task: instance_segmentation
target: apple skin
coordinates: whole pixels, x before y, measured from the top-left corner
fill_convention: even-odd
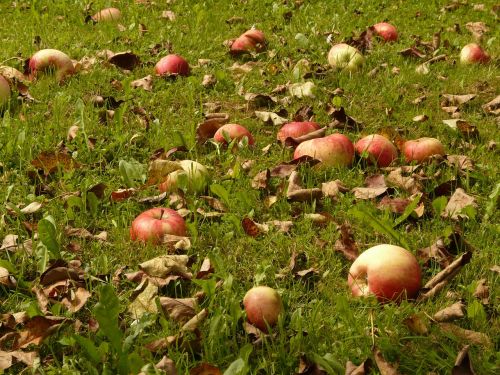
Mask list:
[[[340,43],[333,46],[330,50],[328,54],[328,61],[331,66],[340,69],[353,72],[359,70],[362,66],[364,62],[364,58],[362,54],[356,48],[344,43]]]
[[[30,79],[38,75],[38,73],[49,69],[54,69],[56,78],[58,82],[62,82],[66,77],[75,73],[75,69],[73,63],[67,54],[55,49],[44,49],[35,53],[29,60]]]
[[[2,107],[9,101],[11,94],[10,86],[8,81],[1,74],[0,76],[0,108]]]
[[[350,268],[348,278],[348,284],[351,289],[352,295],[357,297],[374,295],[381,302],[393,301],[398,302],[405,298],[414,298],[420,289],[421,285],[421,270],[417,260],[413,254],[401,247],[387,244],[381,244],[373,247],[363,252],[353,263]]]
[[[101,10],[95,14],[91,17],[93,21],[97,22],[101,22],[118,21],[121,17],[122,16],[121,11],[117,8],[106,8]]]
[[[482,47],[475,43],[470,43],[463,47],[460,53],[460,62],[463,64],[469,64],[486,63],[490,60],[490,56],[482,49]]]
[[[185,221],[175,210],[160,207],[150,209],[137,216],[132,223],[130,230],[130,236],[133,241],[160,243],[163,235],[168,234],[180,236],[185,236],[187,232]]]
[[[236,139],[239,140],[246,136],[248,139],[248,144],[252,146],[255,142],[253,137],[251,133],[246,128],[241,125],[237,124],[225,124],[219,128],[216,132],[213,137],[215,142],[225,144],[227,143],[224,134],[227,134],[228,138],[232,140]]]
[[[414,161],[418,162],[422,162],[432,156],[437,155],[445,155],[445,151],[443,145],[438,139],[429,137],[424,137],[415,140],[411,140],[407,141],[403,144],[403,153],[407,162],[411,162]]]
[[[374,135],[369,135],[357,141],[354,146],[357,153],[361,155],[363,152],[367,152],[369,155],[368,161],[380,167],[387,167],[398,157],[398,153],[397,149],[391,141],[383,136],[376,134],[372,134]]]
[[[266,42],[264,33],[261,31],[256,29],[252,29],[247,31],[237,38],[231,45],[230,50],[231,54],[237,55],[254,51],[259,52],[264,51]]]
[[[299,144],[295,150],[294,155],[294,159],[297,159],[303,156],[309,156],[321,161],[320,165],[326,167],[333,167],[348,166],[351,164],[354,157],[354,147],[351,141],[346,136],[339,133],[336,133],[325,137],[308,140]]]
[[[285,140],[290,137],[295,138],[305,135],[309,133],[320,129],[321,128],[319,124],[315,122],[292,122],[286,124],[281,127],[277,134],[277,138],[281,143],[285,143]]]
[[[196,161],[188,160],[183,160],[179,162],[182,169],[174,171],[167,176],[167,179],[158,186],[161,192],[168,192],[175,191],[184,186],[188,192],[200,193],[206,190],[210,179],[209,173],[206,167]]]
[[[158,61],[158,62],[155,66],[155,73],[158,75],[175,74],[183,76],[188,76],[190,73],[190,68],[188,62],[182,57],[178,55],[174,54],[169,54]]]
[[[392,41],[396,41],[398,38],[398,33],[396,27],[389,23],[385,22],[381,22],[374,25],[373,24],[373,28],[377,35],[379,36],[387,42]]]
[[[268,327],[273,327],[277,322],[282,309],[282,304],[281,297],[275,289],[265,286],[258,286],[249,290],[244,297],[243,302],[244,307],[249,323],[266,333],[268,332]]]

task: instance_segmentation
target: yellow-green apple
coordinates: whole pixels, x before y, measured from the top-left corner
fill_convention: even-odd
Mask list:
[[[358,49],[349,45],[344,43],[340,43],[333,46],[330,50],[328,54],[328,61],[331,66],[340,69],[348,71],[355,71],[361,68],[364,62],[364,58]]]
[[[185,221],[176,211],[168,208],[159,207],[150,209],[137,216],[132,223],[130,230],[130,235],[132,240],[145,242],[160,243],[164,235],[169,235],[185,236],[187,232]]]
[[[39,72],[50,70],[54,70],[57,82],[62,82],[66,77],[75,73],[75,69],[72,60],[64,53],[55,49],[44,49],[35,53],[29,60],[28,66],[31,78],[37,76]]]
[[[254,145],[254,139],[251,133],[246,128],[241,125],[237,124],[226,124],[217,129],[214,135],[214,141],[218,143],[227,144],[227,140],[242,140],[245,136],[248,140],[248,145]]]
[[[0,108],[4,106],[9,100],[11,95],[11,91],[9,83],[1,74],[0,76]]]
[[[277,134],[277,138],[281,143],[285,143],[286,138],[295,138],[300,137],[307,134],[320,129],[321,128],[318,123],[314,122],[304,121],[306,122],[293,122],[283,125],[280,129]]]
[[[282,310],[282,302],[280,296],[276,290],[267,286],[258,286],[249,290],[244,297],[243,302],[244,307],[249,323],[260,329],[262,331],[267,333],[269,328],[275,325]]]
[[[95,14],[91,17],[93,21],[98,22],[116,21],[120,19],[122,15],[120,10],[116,8],[106,8],[101,10]]]
[[[354,297],[374,295],[380,302],[393,301],[399,301],[405,298],[414,298],[420,289],[421,285],[421,270],[417,260],[413,254],[402,247],[386,244],[381,244],[373,247],[365,251],[355,260],[350,268],[348,278],[348,284]]]
[[[167,175],[166,180],[159,185],[159,190],[163,192],[168,192],[175,191],[179,189],[186,189],[187,192],[200,193],[204,191],[208,185],[210,178],[207,168],[198,162],[191,160],[183,160],[178,163],[182,169],[174,171]]]
[[[346,136],[339,133],[335,133],[325,137],[308,140],[299,144],[295,150],[294,155],[294,159],[297,159],[303,156],[309,156],[320,161],[320,165],[326,167],[330,167],[349,166],[352,162],[354,155],[354,147],[351,141]]]
[[[403,151],[405,158],[408,163],[413,161],[420,162],[424,161],[432,156],[445,154],[444,146],[438,139],[429,137],[425,137],[414,140],[406,141],[403,145]]]
[[[256,29],[252,29],[247,31],[240,36],[231,44],[230,49],[230,54],[237,55],[254,51],[259,52],[264,51],[266,44],[264,33],[261,31]]]
[[[482,47],[475,43],[470,43],[463,47],[460,54],[460,62],[463,64],[467,64],[486,63],[490,60],[490,56],[484,51]]]
[[[396,27],[389,23],[385,22],[381,22],[374,25],[373,26],[375,33],[387,42],[390,41],[395,41],[398,39],[398,35]]]
[[[380,167],[387,167],[398,157],[398,153],[397,149],[391,141],[382,135],[375,134],[369,135],[357,141],[354,146],[356,151],[360,155],[364,153],[368,153],[368,161]]]
[[[188,62],[182,57],[176,54],[169,54],[158,61],[158,62],[155,66],[155,73],[158,75],[175,75],[188,76],[190,73],[190,68]]]

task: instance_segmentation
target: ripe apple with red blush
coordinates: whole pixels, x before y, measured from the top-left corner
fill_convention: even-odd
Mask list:
[[[252,146],[255,142],[252,134],[248,130],[248,129],[241,125],[237,124],[226,124],[217,129],[213,137],[215,142],[223,144],[227,144],[227,139],[231,141],[237,139],[235,140],[241,141],[245,136],[248,140],[248,144]]]
[[[363,139],[358,140],[354,146],[356,151],[360,155],[366,152],[368,155],[368,162],[381,167],[388,167],[398,156],[398,150],[390,140],[381,135],[374,134],[361,138]]]
[[[188,76],[190,73],[190,68],[188,62],[184,58],[179,55],[175,54],[169,54],[158,61],[155,67],[155,73],[158,75],[175,75]]]
[[[264,50],[266,45],[265,36],[263,32],[256,29],[252,29],[247,31],[237,38],[233,42],[230,47],[230,54],[237,55],[254,51],[256,52],[260,52]]]
[[[29,60],[28,67],[30,74],[30,78],[34,78],[41,72],[49,70],[54,70],[56,78],[58,82],[62,82],[66,77],[75,73],[75,69],[72,60],[65,53],[55,49],[44,49],[35,53]]]
[[[335,133],[328,136],[305,141],[299,144],[295,150],[294,155],[294,159],[297,159],[303,156],[309,156],[322,162],[318,165],[325,167],[338,167],[351,165],[354,155],[354,147],[351,141],[346,136],[339,133]]]
[[[183,218],[173,209],[160,207],[150,209],[137,216],[132,223],[130,230],[130,236],[133,241],[160,243],[164,235],[170,235],[185,236],[187,232],[186,224]]]
[[[382,38],[383,40],[387,42],[392,41],[396,41],[398,38],[398,33],[396,27],[389,23],[385,22],[381,22],[374,25],[373,24],[373,28],[376,34]]]
[[[297,138],[320,129],[321,128],[319,124],[315,122],[303,121],[305,122],[291,122],[284,125],[280,128],[277,134],[277,138],[281,143],[285,143],[286,138]]]
[[[353,263],[350,268],[348,278],[348,284],[354,297],[361,297],[374,296],[381,302],[393,301],[398,302],[405,298],[415,298],[421,286],[421,270],[417,260],[413,254],[407,250],[401,247],[387,244],[381,244],[373,247],[363,252]]]
[[[422,162],[428,159],[433,156],[439,155],[444,156],[445,154],[445,150],[443,145],[438,139],[430,137],[425,137],[414,140],[406,141],[403,145],[403,153],[407,162]]]
[[[463,47],[460,54],[460,62],[463,64],[471,64],[486,63],[490,61],[490,57],[484,50],[481,46],[475,43],[470,43]]]
[[[282,310],[282,302],[280,296],[276,290],[267,286],[258,286],[249,290],[244,297],[243,302],[244,307],[249,323],[266,333],[268,332],[268,328],[274,326],[278,321],[279,316]]]

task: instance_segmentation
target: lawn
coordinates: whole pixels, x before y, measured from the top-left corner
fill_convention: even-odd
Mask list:
[[[378,1],[370,2],[302,0],[108,1],[1,1],[0,6],[2,46],[0,54],[0,73],[9,76],[8,66],[25,73],[26,61],[41,49],[57,49],[71,57],[75,72],[58,82],[57,71],[38,71],[11,81],[11,96],[0,105],[0,374],[77,374],[492,374],[500,372],[499,202],[499,103],[490,104],[500,93],[498,6],[492,1]],[[350,266],[358,254],[380,243],[402,246],[415,256],[422,271],[422,287],[417,295],[395,302],[353,297],[347,283]],[[310,157],[294,161],[294,149],[301,140],[289,139],[284,146],[275,137],[284,122],[315,121],[327,135],[341,133],[354,142],[370,134],[382,134],[396,146],[399,156],[387,167],[377,166],[365,151],[346,165],[329,166]],[[171,208],[184,218],[186,229],[155,241],[138,242],[129,228],[140,212],[156,207]],[[277,322],[263,331],[250,324],[242,302],[247,290],[264,284],[278,291],[282,307]],[[358,47],[364,57],[362,66],[352,70],[328,65],[328,52],[333,45],[344,42]],[[418,162],[404,159],[404,142],[423,137],[438,138],[445,152]],[[207,168],[203,179],[189,182],[189,171],[163,194],[158,187],[184,160],[194,160]],[[251,53],[230,54],[230,43],[252,27],[263,31],[267,43]],[[155,75],[155,64],[170,52],[184,57],[191,67],[189,76]],[[252,136],[226,144],[214,141],[215,129],[228,122],[247,127]],[[491,55],[487,63],[465,64],[460,61],[461,47],[477,42]],[[398,27],[398,40],[386,43],[369,27],[384,20]],[[107,7],[120,8],[121,18],[96,22],[90,16]]]

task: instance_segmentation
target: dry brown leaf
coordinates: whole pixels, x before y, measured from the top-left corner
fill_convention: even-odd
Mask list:
[[[397,371],[397,365],[393,365],[387,362],[384,358],[382,354],[379,349],[375,348],[374,347],[373,352],[374,358],[381,375],[397,375],[401,374]]]
[[[485,24],[484,22],[470,22],[466,23],[466,25],[467,30],[468,30],[472,33],[473,37],[479,41],[482,39],[483,35],[489,31],[489,29]]]
[[[290,175],[288,182],[288,186],[286,196],[289,201],[301,202],[310,201],[321,199],[323,195],[322,190],[318,188],[306,189],[302,188],[300,184],[300,179],[299,175],[297,171],[293,171]]]
[[[417,314],[413,314],[404,320],[404,323],[408,328],[411,332],[420,335],[427,335],[429,332],[428,322],[421,316]]]
[[[14,288],[18,285],[16,280],[10,273],[6,268],[0,267],[0,285],[2,285],[7,288]]]
[[[165,181],[165,180],[169,174],[177,170],[182,170],[181,166],[178,162],[167,160],[159,159],[155,159],[149,164],[147,185],[155,185]]]
[[[242,226],[246,234],[250,236],[255,237],[260,236],[258,235],[266,233],[270,230],[269,229],[268,225],[264,224],[260,224],[247,217],[245,217],[242,221]]]
[[[158,286],[153,283],[149,279],[145,278],[141,282],[133,292],[130,299],[131,301],[128,307],[128,311],[132,314],[133,319],[139,319],[146,313],[157,314],[157,306],[155,302],[156,297],[158,294]]]
[[[8,352],[0,350],[0,369],[1,371],[9,369],[12,365],[18,362],[22,362],[29,367],[32,367],[35,361],[38,357],[38,353],[36,352],[11,351]]]
[[[469,355],[469,345],[465,345],[462,349],[458,354],[453,368],[451,374],[452,375],[475,375]]]
[[[347,260],[354,261],[359,255],[359,250],[355,240],[353,231],[351,226],[348,222],[344,222],[339,228],[340,234],[340,238],[335,242],[334,249],[340,252],[344,255]]]
[[[214,269],[209,258],[205,258],[197,274],[196,275],[196,279],[202,279],[206,278],[215,271],[214,270]]]
[[[473,171],[474,169],[474,161],[470,158],[468,156],[462,155],[447,155],[446,158],[447,163],[451,166],[459,170],[460,171]]]
[[[161,18],[166,19],[170,21],[175,21],[176,17],[176,16],[174,12],[169,10],[162,11]]]
[[[334,221],[332,215],[326,212],[321,212],[323,213],[308,213],[304,214],[304,218],[310,220],[315,224],[320,226],[324,226],[330,222]]]
[[[313,107],[311,106],[306,106],[308,105],[300,107],[293,116],[293,121],[297,122],[301,122],[312,121],[314,117]]]
[[[496,115],[496,116],[500,115],[500,95],[495,98],[482,106],[483,110],[488,114]]]
[[[35,316],[26,322],[23,328],[15,339],[13,345],[13,349],[16,350],[27,347],[30,345],[39,345],[45,338],[49,336],[58,329],[60,325],[66,321],[66,318],[54,316]]]
[[[353,362],[349,361],[346,364],[346,366],[345,375],[368,375],[373,365],[372,360],[368,358],[363,362],[359,365],[355,365]]]
[[[265,225],[272,226],[276,228],[279,232],[284,233],[288,233],[293,225],[293,222],[291,221],[287,221],[273,220],[265,223]]]
[[[465,104],[477,97],[477,95],[476,94],[456,95],[446,94],[442,94],[443,99],[441,103],[441,107],[455,106],[459,106],[463,104]]]
[[[339,180],[333,180],[335,181],[331,181],[324,183],[322,183],[321,189],[324,197],[328,197],[335,198],[340,194],[338,193],[344,193],[349,191],[349,189],[345,187],[341,181]]]
[[[43,171],[45,176],[55,173],[59,168],[65,171],[69,171],[80,167],[79,163],[66,153],[54,151],[44,151],[31,161],[31,165],[36,168]]]
[[[249,93],[248,93],[244,95],[244,99],[247,101],[247,105],[249,109],[252,109],[267,108],[276,104],[278,100],[274,97],[267,95],[263,94]]]
[[[218,211],[223,212],[227,212],[227,208],[219,199],[209,196],[200,196],[200,198],[206,201],[209,206]]]
[[[140,60],[138,56],[133,53],[129,52],[123,52],[119,53],[115,53],[110,57],[108,57],[108,62],[120,68],[127,70],[133,70],[136,66],[140,64]]]
[[[403,167],[399,167],[391,171],[387,177],[386,176],[386,181],[389,186],[397,187],[403,189],[412,194],[416,194],[421,192],[422,188],[421,184],[412,176],[405,176],[404,174],[405,172]]]
[[[290,84],[288,87],[290,94],[292,97],[303,98],[315,98],[315,94],[314,93],[316,89],[316,87],[314,83],[310,81],[306,81],[308,82]]]
[[[139,266],[140,270],[147,274],[149,276],[157,278],[167,278],[170,276],[178,276],[187,279],[192,279],[192,274],[188,271],[187,265],[190,258],[186,255],[166,255],[157,257],[142,263]]]
[[[434,314],[433,319],[438,322],[447,322],[463,318],[465,315],[465,309],[466,307],[463,301],[459,301],[439,311]]]
[[[272,195],[265,197],[263,201],[264,205],[268,208],[269,208],[273,205],[278,201],[278,197],[273,195]]]
[[[294,375],[327,375],[327,373],[322,367],[315,363],[314,363],[308,359],[305,355],[301,355],[299,363],[299,367],[297,373]]]
[[[456,130],[460,134],[467,139],[479,138],[479,132],[476,126],[462,119],[456,118],[458,119],[452,119],[442,120],[443,123],[452,129]]]
[[[427,56],[424,52],[418,49],[417,47],[413,46],[408,48],[407,48],[400,51],[399,52],[402,56],[409,57],[414,57],[418,58],[423,59]]]
[[[487,279],[483,278],[478,281],[477,284],[476,288],[473,294],[473,296],[479,299],[483,305],[488,305],[489,303],[489,292],[490,288],[487,284]]]
[[[470,206],[477,207],[477,205],[474,198],[466,194],[464,190],[458,187],[446,205],[444,212],[440,215],[445,218],[449,218],[457,220],[461,218],[468,218],[467,214],[462,214],[461,211],[466,207]]]
[[[4,238],[0,247],[0,251],[3,250],[9,250],[14,249],[18,247],[18,240],[19,236],[17,235],[11,234],[7,234]]]
[[[131,83],[131,87],[134,88],[141,88],[146,91],[152,91],[153,85],[153,79],[152,75],[148,75],[140,79],[132,81]]]
[[[282,117],[276,113],[272,112],[260,111],[255,111],[255,116],[266,124],[269,125],[280,126],[288,122],[288,119]]]
[[[137,189],[133,188],[130,188],[126,189],[120,189],[111,193],[111,199],[112,201],[117,202],[122,201],[130,197],[131,197],[137,193]]]
[[[207,74],[203,76],[202,83],[201,83],[203,87],[208,88],[212,87],[217,83],[217,79],[214,75],[210,74]]]
[[[355,130],[359,130],[363,128],[363,124],[352,117],[347,115],[345,111],[344,107],[335,107],[327,104],[327,114],[331,117],[332,121],[328,126],[336,129]]]
[[[226,113],[213,113],[206,115],[205,121],[197,125],[196,132],[196,139],[198,144],[204,144],[208,139],[212,139],[218,129],[229,121],[229,115]]]
[[[306,141],[309,140],[324,137],[326,133],[326,127],[323,127],[323,128],[313,131],[299,137],[288,137],[284,140],[283,144],[290,147],[295,147],[301,143]]]
[[[222,372],[216,367],[210,364],[206,363],[203,363],[191,369],[189,375],[222,375]]]
[[[274,177],[283,178],[289,177],[292,173],[294,171],[298,168],[296,164],[290,164],[284,163],[270,169],[270,177]]]
[[[179,299],[167,297],[160,297],[160,303],[162,307],[164,314],[169,318],[177,322],[184,324],[196,315],[197,302],[197,298],[179,298]]]
[[[470,330],[464,329],[456,325],[449,323],[438,323],[441,330],[469,343],[474,344],[481,345],[487,347],[492,347],[492,342],[488,335],[483,333]]]
[[[257,189],[267,189],[268,187],[268,182],[270,178],[270,173],[269,169],[266,169],[256,174],[252,180],[251,183],[252,188]]]
[[[351,190],[354,194],[357,199],[363,199],[363,200],[375,198],[387,192],[388,187],[387,187],[384,176],[380,174],[376,174],[378,175],[373,175],[366,178],[364,183],[365,187],[356,187]]]
[[[490,269],[490,271],[495,272],[499,274],[500,274],[500,266],[496,265],[492,266]]]

